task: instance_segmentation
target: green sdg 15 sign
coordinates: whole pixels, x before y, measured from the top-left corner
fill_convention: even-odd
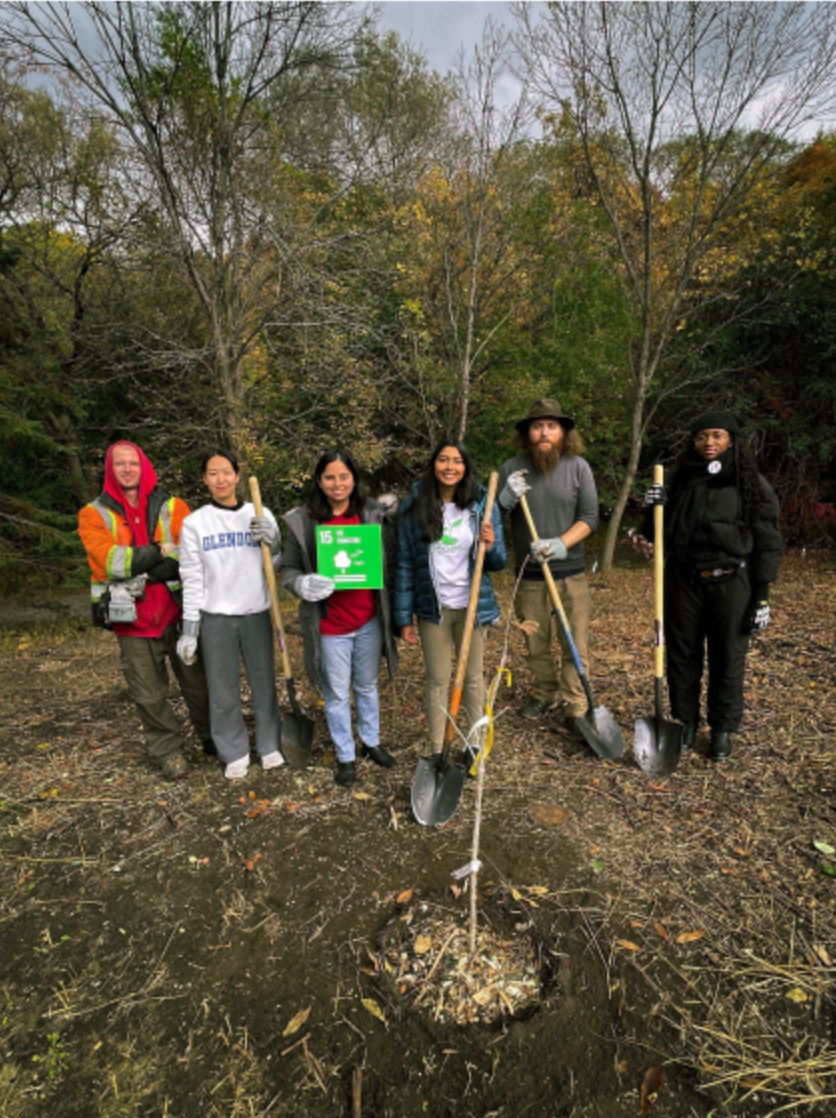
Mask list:
[[[333,579],[337,589],[383,589],[382,538],[380,525],[348,525],[344,526],[318,526],[317,531],[317,569],[319,574]]]

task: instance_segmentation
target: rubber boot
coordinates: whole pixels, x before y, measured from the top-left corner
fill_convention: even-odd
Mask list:
[[[682,725],[681,746],[682,750],[689,750],[693,748],[696,736],[697,728],[695,723],[685,721]]]
[[[713,731],[711,737],[711,755],[713,759],[720,761],[724,761],[731,757],[732,751],[732,743],[730,733],[725,731]]]

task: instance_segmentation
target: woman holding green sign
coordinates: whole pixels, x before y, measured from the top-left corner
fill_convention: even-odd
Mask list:
[[[470,727],[484,714],[485,690],[483,671],[484,625],[497,623],[501,613],[487,572],[502,570],[507,560],[499,506],[495,504],[490,524],[482,519],[487,491],[475,479],[469,456],[460,442],[443,442],[437,446],[411,496],[401,506],[398,523],[398,549],[394,614],[401,637],[409,644],[421,643],[426,671],[425,700],[431,743],[436,752],[442,751],[454,648],[457,655],[462,641],[476,553],[480,539],[487,546],[477,605],[476,624],[470,647],[464,685],[464,705]]]
[[[397,663],[391,620],[390,591],[394,578],[395,534],[383,507],[365,495],[355,463],[349,453],[336,449],[320,456],[305,504],[284,516],[289,532],[282,565],[284,587],[301,599],[300,614],[308,678],[324,695],[326,717],[337,755],[336,784],[347,787],[355,782],[355,744],[351,722],[351,692],[353,688],[362,756],[383,767],[392,768],[396,760],[380,747],[378,678],[381,656],[385,655],[391,675]]]

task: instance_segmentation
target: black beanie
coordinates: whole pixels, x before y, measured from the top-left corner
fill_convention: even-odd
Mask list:
[[[702,430],[724,430],[735,436],[739,436],[740,432],[737,421],[731,412],[717,409],[704,413],[691,423],[691,435],[694,436]]]

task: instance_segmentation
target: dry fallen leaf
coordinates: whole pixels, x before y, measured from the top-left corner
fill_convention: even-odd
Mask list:
[[[360,801],[365,801],[371,799],[371,797],[368,793],[362,792],[356,792],[352,795],[354,799]]]
[[[526,887],[528,893],[537,896],[543,896],[549,893],[548,887],[536,885]]]
[[[373,1000],[373,999],[370,998],[366,999],[362,999],[362,1005],[368,1012],[380,1020],[380,1021],[385,1023],[385,1016],[379,1005]]]
[[[400,905],[405,905],[409,903],[413,895],[413,890],[410,888],[400,893],[396,899],[396,903]]]
[[[623,939],[617,939],[616,943],[627,950],[634,951],[639,951],[640,949],[639,945],[636,944],[631,941]]]
[[[649,1067],[644,1076],[641,1088],[641,1118],[646,1118],[655,1103],[664,1080],[665,1073],[662,1067]]]
[[[670,936],[667,930],[660,921],[653,921],[653,927],[664,941],[670,943]]]
[[[290,1021],[284,1030],[281,1036],[286,1037],[291,1035],[298,1031],[307,1020],[311,1012],[311,1006],[298,1012]]]
[[[462,888],[455,884],[451,884],[449,887],[452,894],[455,899],[457,899],[461,896],[462,892]]]
[[[537,825],[555,827],[560,826],[566,822],[567,816],[566,810],[554,804],[536,804],[528,807],[528,815],[532,822]]]
[[[416,954],[424,954],[431,950],[432,942],[429,936],[423,935],[418,935],[414,942],[414,950]]]
[[[247,871],[252,871],[257,862],[262,856],[260,852],[256,852],[251,858],[246,858],[242,859],[242,863]]]
[[[791,1000],[797,1003],[807,1002],[808,996],[804,990],[800,988],[794,988],[786,993],[786,997]]]
[[[681,933],[677,936],[675,942],[678,944],[685,944],[697,941],[704,936],[704,930],[695,930]]]

